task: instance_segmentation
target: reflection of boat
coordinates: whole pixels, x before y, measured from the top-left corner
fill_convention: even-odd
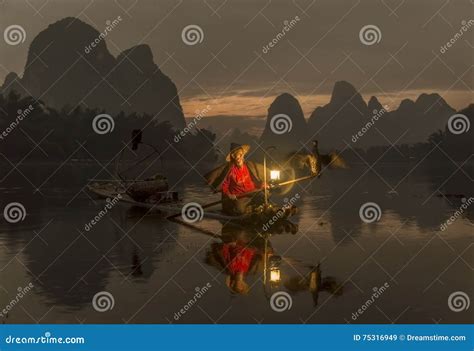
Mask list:
[[[291,208],[277,207],[272,207],[271,211],[257,211],[246,214],[233,216],[225,214],[221,210],[207,211],[204,212],[203,217],[218,220],[224,223],[235,223],[244,226],[255,228],[265,232],[279,233],[286,232],[294,234],[298,231],[298,226],[287,219],[295,213]]]

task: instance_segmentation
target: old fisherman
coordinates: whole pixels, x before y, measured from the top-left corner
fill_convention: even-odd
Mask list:
[[[248,153],[250,146],[245,144],[243,145],[231,143],[230,150],[226,158],[226,163],[209,172],[205,177],[209,185],[217,192],[221,192],[222,196],[222,204],[223,212],[229,215],[241,215],[249,212],[253,206],[257,206],[263,204],[263,194],[257,190],[263,188],[263,167],[251,161],[246,161],[244,156]]]

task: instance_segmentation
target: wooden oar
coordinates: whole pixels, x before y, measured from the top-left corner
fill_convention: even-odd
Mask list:
[[[204,234],[215,238],[222,238],[221,235],[215,233],[211,231],[205,229],[183,221],[179,219],[173,218],[167,218],[171,221],[199,231]]]
[[[298,178],[293,180],[282,182],[272,186],[272,188],[274,188],[286,185],[309,179],[316,177],[316,175],[309,175],[311,176],[306,176]],[[264,190],[265,189],[258,189],[253,191],[242,194],[236,195],[236,198],[240,198],[249,196],[255,194]],[[222,198],[221,200],[216,201],[200,206],[203,208],[202,209],[211,207],[222,203]],[[181,213],[177,213],[167,217],[170,220],[177,217],[181,215]]]

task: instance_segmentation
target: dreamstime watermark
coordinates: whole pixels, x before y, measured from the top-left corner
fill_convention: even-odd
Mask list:
[[[196,110],[196,115],[190,123],[188,123],[186,127],[177,134],[175,135],[173,139],[175,143],[177,143],[196,127],[196,126],[201,119],[211,110],[211,108],[208,104],[204,109],[200,110]]]
[[[470,121],[468,117],[462,114],[455,114],[450,117],[447,124],[448,126],[448,130],[453,134],[458,135],[466,132],[469,131],[470,127]]]
[[[469,199],[463,198],[461,201],[463,202],[459,209],[454,212],[451,216],[450,218],[440,225],[440,229],[441,231],[445,231],[449,225],[450,225],[456,221],[464,212],[474,201],[474,197],[469,197]]]
[[[289,133],[292,129],[293,124],[291,119],[288,115],[284,114],[276,114],[271,118],[270,123],[270,128],[273,133],[279,135],[286,133]]]
[[[92,219],[84,226],[84,230],[88,232],[92,229],[92,227],[98,223],[108,212],[110,210],[122,199],[122,195],[118,193],[115,197],[106,199],[106,204],[103,209]]]
[[[366,300],[364,304],[353,313],[352,314],[352,318],[354,321],[364,313],[375,301],[377,299],[387,290],[390,286],[388,282],[386,282],[380,287],[374,287],[373,290],[374,292],[369,299]]]
[[[50,332],[45,332],[44,336],[34,337],[28,336],[30,337],[17,337],[10,335],[5,338],[5,343],[8,344],[85,344],[85,337],[53,337]]]
[[[94,131],[95,132],[100,135],[110,133],[114,130],[115,124],[114,120],[110,115],[106,114],[100,114],[96,116],[95,116],[92,122],[92,127]]]
[[[2,140],[8,136],[19,124],[25,118],[34,110],[34,107],[30,104],[27,108],[23,110],[19,109],[17,112],[17,116],[15,120],[10,123],[6,128],[0,135],[0,139]]]
[[[352,136],[352,142],[355,143],[378,121],[378,119],[388,112],[388,107],[386,104],[384,107],[379,110],[375,109],[373,110],[373,114],[369,122],[366,123],[357,133]]]
[[[286,292],[282,291],[278,291],[278,292],[273,293],[270,299],[270,307],[276,312],[283,312],[291,309],[292,305],[292,297]]]
[[[101,291],[97,293],[96,293],[93,298],[92,303],[93,308],[98,312],[105,312],[113,309],[115,304],[115,300],[113,296],[110,292],[105,291]]]
[[[89,45],[85,46],[84,51],[88,55],[101,41],[105,39],[105,38],[114,28],[118,26],[118,25],[122,20],[121,16],[118,16],[117,18],[111,21],[109,20],[106,21],[106,26],[103,32],[100,33],[98,37],[93,40]]]
[[[4,31],[4,39],[7,44],[14,46],[18,45],[22,43],[26,40],[26,32],[24,28],[22,26],[18,25],[9,25]]]
[[[294,18],[290,20],[291,21],[286,20],[283,22],[284,26],[282,30],[266,45],[262,47],[262,53],[267,54],[272,48],[276,46],[281,39],[292,29],[293,29],[300,20],[299,16],[295,16]]]
[[[459,312],[464,311],[469,309],[470,303],[470,299],[468,295],[464,292],[462,291],[456,291],[452,293],[451,293],[449,297],[448,298],[448,306],[452,312]]]
[[[268,231],[272,226],[274,224],[280,219],[284,217],[285,217],[286,211],[292,208],[295,203],[300,199],[300,195],[301,194],[297,193],[289,199],[287,198],[284,199],[284,203],[282,207],[278,209],[274,216],[269,219],[262,227],[263,232],[264,231]]]
[[[380,28],[374,25],[364,25],[366,26],[362,27],[359,33],[359,38],[361,42],[365,45],[370,46],[376,44],[377,44],[381,41],[382,35]]]
[[[195,293],[191,299],[187,301],[187,302],[179,311],[174,314],[174,318],[177,322],[194,304],[196,304],[199,298],[200,300],[204,295],[212,286],[209,282],[206,285],[201,288],[200,287],[196,287],[195,289]]]
[[[440,47],[440,53],[445,54],[448,50],[448,49],[452,47],[456,42],[459,39],[474,25],[474,20],[472,19],[471,19],[467,21],[465,20],[461,21],[461,25],[462,25],[459,31],[455,33],[453,37],[444,45]]]
[[[193,46],[197,44],[202,43],[204,38],[204,33],[201,27],[197,25],[192,24],[185,27],[184,27],[181,34],[182,40],[186,45]]]
[[[27,286],[23,287],[18,287],[16,296],[10,300],[10,302],[1,310],[0,311],[0,318],[3,318],[7,316],[10,311],[14,308],[25,295],[31,291],[34,287],[33,283],[30,282]]]
[[[190,203],[185,204],[182,209],[181,214],[183,220],[188,223],[194,223],[202,220],[203,219],[204,211],[202,207],[199,203],[194,202],[190,202]]]
[[[372,223],[380,220],[382,212],[380,206],[377,204],[373,202],[367,202],[360,207],[359,211],[359,215],[362,221],[366,223]]]
[[[18,202],[12,202],[5,206],[3,213],[3,215],[6,221],[13,224],[24,220],[26,216],[26,210],[24,206],[20,203]]]

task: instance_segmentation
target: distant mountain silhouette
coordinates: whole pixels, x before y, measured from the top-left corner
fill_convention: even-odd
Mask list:
[[[301,106],[297,99],[288,93],[285,93],[278,96],[269,107],[266,124],[260,139],[262,147],[277,146],[280,151],[288,151],[302,148],[301,142],[306,143],[310,146],[309,138],[310,136],[307,129],[307,124]]]
[[[368,104],[368,110],[371,111],[377,110],[378,111],[382,109],[383,107],[381,103],[379,101],[375,96],[372,96],[369,101]]]
[[[322,146],[341,148],[346,147],[346,142],[354,146],[365,148],[378,145],[386,145],[392,142],[410,144],[425,141],[434,132],[443,128],[450,116],[456,112],[450,107],[442,97],[437,94],[421,94],[416,101],[406,99],[402,101],[397,109],[393,110],[393,106],[382,106],[376,97],[372,96],[367,105],[362,97],[350,83],[342,81],[335,84],[330,102],[324,106],[316,108],[308,120],[308,128],[310,132],[316,134],[316,138],[320,140]],[[357,138],[355,143],[351,140],[376,114],[380,114],[371,127],[366,130],[361,137]]]
[[[343,148],[345,145],[344,140],[350,142],[352,134],[357,132],[360,128],[366,124],[366,117],[369,113],[367,105],[361,96],[352,85],[344,81],[335,82],[330,102],[323,106],[316,108],[308,120],[308,129],[315,135],[315,139],[318,139],[322,148],[331,147]]]
[[[104,109],[106,113],[113,115],[123,111],[127,113],[146,113],[152,115],[157,114],[156,122],[169,121],[174,126],[180,128],[186,126],[176,87],[172,81],[154,64],[152,52],[147,45],[138,45],[122,52],[116,58],[111,55],[106,45],[106,37],[99,41],[94,49],[89,46],[101,35],[96,29],[76,18],[68,17],[50,25],[36,36],[30,46],[23,76],[19,78],[15,73],[8,74],[0,91],[6,96],[12,89],[23,95],[30,95],[43,101],[49,106],[58,109],[67,106],[72,109],[79,105],[83,107]],[[114,31],[120,31],[120,23],[118,23]]]
[[[367,104],[361,95],[350,83],[343,81],[337,81],[334,86],[330,101],[327,105],[317,107],[306,122],[297,99],[286,93],[278,96],[270,106],[265,127],[259,140],[265,145],[274,145],[283,150],[297,150],[302,149],[304,144],[308,148],[309,142],[314,139],[320,140],[321,150],[345,148],[347,143],[354,148],[365,148],[388,145],[392,143],[408,145],[427,141],[432,134],[440,130],[444,130],[449,117],[457,112],[438,94],[422,94],[414,101],[405,98],[395,110],[393,106],[383,106],[375,96],[371,97]],[[272,119],[277,114],[287,114],[291,120],[292,128],[290,132],[280,134],[276,133],[270,128]],[[354,138],[361,130],[363,135]],[[367,128],[369,121],[374,123]]]

